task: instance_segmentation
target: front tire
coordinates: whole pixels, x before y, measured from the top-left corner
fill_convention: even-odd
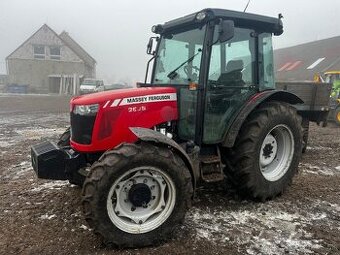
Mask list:
[[[168,148],[142,143],[140,144],[124,144],[113,150],[105,153],[92,167],[83,187],[83,210],[86,219],[91,228],[102,237],[105,245],[122,247],[142,247],[157,244],[170,237],[175,227],[183,221],[186,212],[190,204],[193,191],[190,173],[182,160]]]
[[[263,201],[274,198],[282,193],[292,181],[293,176],[296,174],[302,151],[302,133],[301,118],[293,107],[288,104],[281,102],[269,102],[254,111],[247,119],[241,129],[234,146],[230,152],[224,155],[228,163],[229,167],[227,173],[236,187],[242,195],[257,200]]]

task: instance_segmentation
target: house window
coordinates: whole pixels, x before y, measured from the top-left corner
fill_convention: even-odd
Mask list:
[[[59,60],[60,60],[60,47],[58,46],[51,46],[49,47],[50,51],[50,59]]]
[[[39,45],[35,45],[33,46],[34,48],[34,58],[37,59],[45,59],[45,46]]]

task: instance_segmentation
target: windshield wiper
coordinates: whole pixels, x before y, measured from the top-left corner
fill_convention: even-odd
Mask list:
[[[200,53],[203,51],[200,49],[198,49],[198,52],[194,55],[185,61],[172,71],[166,76],[171,80],[175,78],[178,74],[176,71],[186,64],[192,62],[195,57]]]

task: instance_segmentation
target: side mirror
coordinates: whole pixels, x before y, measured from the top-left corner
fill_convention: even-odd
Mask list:
[[[151,37],[149,40],[149,41],[147,45],[147,49],[146,53],[150,55],[154,55],[155,52],[154,47],[154,41],[156,41],[157,42],[159,38],[157,37]]]
[[[227,41],[234,37],[234,22],[230,20],[223,20],[220,22],[219,29],[219,39],[220,43],[222,43]]]

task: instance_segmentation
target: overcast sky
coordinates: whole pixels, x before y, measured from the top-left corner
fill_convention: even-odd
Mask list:
[[[103,78],[108,82],[117,82],[125,80],[133,82],[143,79],[145,71],[146,62],[149,57],[145,53],[147,40],[151,35],[150,26],[209,7],[242,11],[246,5],[248,0],[213,0],[209,1],[197,0],[173,0],[169,1],[159,0],[125,0],[121,1],[109,0],[0,0],[0,74],[5,72],[5,58],[23,42],[45,23],[58,33],[66,31],[92,56],[97,60],[97,78]],[[246,12],[275,16],[282,12],[285,33],[275,39],[275,47],[280,48],[340,35],[339,16],[340,0],[252,0]]]

